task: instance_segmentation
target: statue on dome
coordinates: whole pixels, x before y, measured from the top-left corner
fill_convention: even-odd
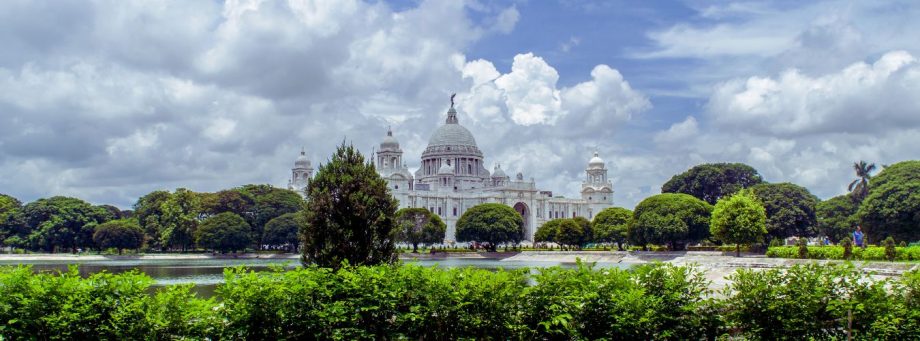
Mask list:
[[[453,108],[455,103],[454,99],[456,95],[456,93],[453,93],[450,98],[451,104],[451,108]]]

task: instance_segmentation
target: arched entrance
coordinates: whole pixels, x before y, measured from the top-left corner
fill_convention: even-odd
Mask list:
[[[528,240],[531,235],[530,212],[529,208],[526,204],[522,202],[518,202],[513,206],[514,210],[518,212],[522,216],[523,220],[523,239]]]

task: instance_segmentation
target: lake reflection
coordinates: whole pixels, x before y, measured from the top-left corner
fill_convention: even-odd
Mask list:
[[[44,260],[22,261],[0,260],[0,266],[5,265],[31,264],[36,271],[66,271],[69,264],[79,264],[79,273],[83,276],[103,271],[114,273],[120,273],[136,269],[148,275],[157,282],[152,290],[165,285],[195,283],[194,291],[203,297],[213,296],[217,285],[223,282],[223,270],[230,267],[243,266],[254,271],[266,271],[275,266],[290,269],[302,266],[297,258],[246,258],[244,259],[166,259],[162,260],[152,259],[112,259],[100,260],[52,261]],[[516,261],[491,259],[445,258],[434,260],[405,260],[404,263],[426,266],[436,266],[449,268],[470,266],[479,268],[492,269],[536,268],[556,266],[567,267],[576,267],[575,263],[531,261]],[[615,267],[626,268],[630,265],[618,263],[597,263],[597,267]]]

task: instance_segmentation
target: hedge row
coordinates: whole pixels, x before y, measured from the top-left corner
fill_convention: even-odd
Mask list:
[[[135,271],[116,275],[100,273],[81,279],[75,268],[64,274],[35,274],[29,266],[0,268],[0,339],[495,339],[697,339],[727,336],[760,339],[845,338],[849,314],[852,318],[852,333],[859,339],[920,339],[920,272],[909,273],[898,280],[873,281],[850,266],[799,265],[786,271],[776,270],[757,271],[740,270],[731,276],[732,284],[719,294],[713,293],[697,268],[658,264],[626,270],[594,268],[583,264],[574,269],[549,268],[531,272],[527,270],[444,269],[412,265],[347,267],[335,272],[314,267],[285,271],[253,272],[239,268],[225,272],[226,283],[217,289],[217,299],[201,299],[190,293],[191,286],[169,286],[150,293],[151,278]]]
[[[841,246],[808,246],[808,259],[819,259],[844,260],[844,248]],[[865,248],[853,247],[851,259],[857,260],[876,261],[886,261],[886,257],[885,248],[880,246],[870,246]],[[781,246],[779,247],[769,247],[766,253],[767,257],[778,258],[800,258],[799,253],[799,248],[796,246]],[[906,247],[895,247],[896,255],[894,260],[899,261],[915,261],[920,260],[920,246],[910,246]]]

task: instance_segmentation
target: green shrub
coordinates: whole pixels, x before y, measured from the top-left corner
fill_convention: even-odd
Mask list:
[[[897,253],[895,245],[896,244],[893,238],[889,236],[882,243],[884,247],[885,251],[885,259],[889,261],[895,261]]]
[[[843,249],[843,259],[847,260],[852,258],[852,249],[853,243],[849,236],[842,238],[841,242],[840,240],[840,245]]]
[[[800,239],[797,239],[796,243],[798,250],[798,258],[800,258],[804,259],[808,258],[809,250],[808,251],[807,239],[803,238],[798,238]]]
[[[886,253],[886,248],[878,246],[871,246],[864,248],[850,248],[851,253],[848,258],[846,254],[847,250],[845,246],[807,246],[807,257],[811,259],[822,259],[843,260],[848,259],[870,261],[884,261],[890,258]],[[920,260],[920,247],[916,246],[910,246],[908,247],[894,247],[894,261],[916,261]],[[776,258],[800,258],[799,253],[800,249],[799,246],[783,246],[781,247],[770,247],[766,253],[767,257]]]
[[[846,339],[848,324],[848,315],[852,314],[852,333],[859,338],[871,339],[886,335],[905,336],[918,334],[912,325],[902,324],[906,315],[919,313],[919,306],[905,306],[904,296],[910,296],[909,285],[894,285],[893,294],[889,294],[885,288],[887,281],[871,281],[868,274],[854,270],[852,265],[832,266],[812,264],[794,266],[789,269],[774,269],[762,271],[743,269],[730,276],[731,283],[725,290],[728,323],[741,330],[744,336],[756,339]]]
[[[191,292],[192,285],[168,286],[151,292],[152,279],[135,271],[119,274],[98,273],[81,279],[75,267],[62,274],[36,273],[28,266],[0,267],[0,339],[374,339],[713,339],[730,331],[732,337],[759,339],[842,339],[847,331],[847,315],[853,314],[852,333],[859,339],[918,339],[920,335],[920,271],[909,272],[898,280],[875,280],[849,266],[810,265],[762,271],[738,270],[722,295],[713,295],[702,272],[692,266],[653,264],[629,269],[601,269],[580,263],[574,269],[552,268],[510,271],[469,268],[444,268],[413,265],[343,266],[338,270],[310,267],[284,271],[280,266],[260,273],[237,267],[225,271],[225,283],[218,287],[216,299],[201,299]]]

